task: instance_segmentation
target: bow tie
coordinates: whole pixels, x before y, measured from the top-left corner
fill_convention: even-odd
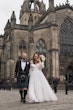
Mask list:
[[[22,62],[27,62],[24,60],[22,60]]]

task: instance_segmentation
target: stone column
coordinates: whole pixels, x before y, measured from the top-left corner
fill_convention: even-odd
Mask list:
[[[34,42],[34,38],[32,26],[32,22],[29,22],[29,36],[28,43],[29,41],[28,48],[28,57],[30,60],[33,56],[35,47]]]
[[[49,0],[49,9],[52,10],[54,9],[54,0]]]
[[[6,71],[7,75],[6,73],[6,78],[9,78],[10,76],[10,65],[11,67],[9,60],[7,60],[6,65]]]
[[[1,73],[0,74],[1,78],[5,78],[6,74],[6,63],[5,58],[3,52],[0,54],[1,62]]]
[[[32,59],[33,57],[34,51],[35,53],[35,47],[34,43],[30,43],[29,46],[29,59]]]
[[[56,62],[55,52],[56,51],[52,50],[52,73],[54,78],[56,75],[56,63],[55,60]]]
[[[0,49],[0,78],[1,76],[1,64],[2,66],[1,59],[2,53],[2,49]]]
[[[14,59],[8,59],[6,64],[7,72],[6,71],[7,75],[6,73],[6,78],[10,78],[10,79],[14,77]]]
[[[59,79],[59,51],[57,49],[56,54],[56,75]]]
[[[15,67],[14,63],[14,59],[10,59],[9,63],[10,61],[10,78],[14,78],[14,72],[15,68],[14,65]]]
[[[56,49],[52,50],[50,51],[52,51],[51,54],[52,58],[51,62],[52,70],[51,69],[52,73],[53,78],[54,77],[58,77],[59,79],[59,57],[58,50],[54,50]]]
[[[55,24],[51,24],[50,29],[50,51],[51,63],[50,61],[51,65],[51,71],[52,77],[59,77],[59,47],[58,38],[57,25]]]
[[[6,72],[7,74],[6,69],[6,64],[5,60],[2,59],[1,62],[1,78],[5,78],[6,76]]]

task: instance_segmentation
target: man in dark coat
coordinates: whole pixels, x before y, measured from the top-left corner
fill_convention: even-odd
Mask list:
[[[59,79],[56,77],[54,77],[53,80],[54,92],[57,93],[57,87],[59,83]]]
[[[17,61],[16,63],[15,72],[15,80],[17,80],[17,86],[19,89],[20,94],[21,98],[21,102],[25,102],[25,97],[27,93],[28,86],[29,80],[29,74],[30,64],[27,60],[27,54],[25,53],[22,54],[22,59]]]

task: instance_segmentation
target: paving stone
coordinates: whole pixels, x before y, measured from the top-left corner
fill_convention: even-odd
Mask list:
[[[68,95],[66,95],[64,90],[58,90],[58,93],[56,94],[58,98],[58,101],[52,101],[40,103],[29,104],[27,103],[25,104],[20,102],[20,96],[18,90],[13,90],[9,91],[5,90],[4,92],[4,90],[0,90],[0,110],[73,110],[73,91],[69,91]]]

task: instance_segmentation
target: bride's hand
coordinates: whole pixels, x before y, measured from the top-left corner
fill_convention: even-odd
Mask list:
[[[39,57],[37,60],[40,64],[41,60]]]
[[[33,64],[33,60],[32,61],[31,59],[30,64]]]

